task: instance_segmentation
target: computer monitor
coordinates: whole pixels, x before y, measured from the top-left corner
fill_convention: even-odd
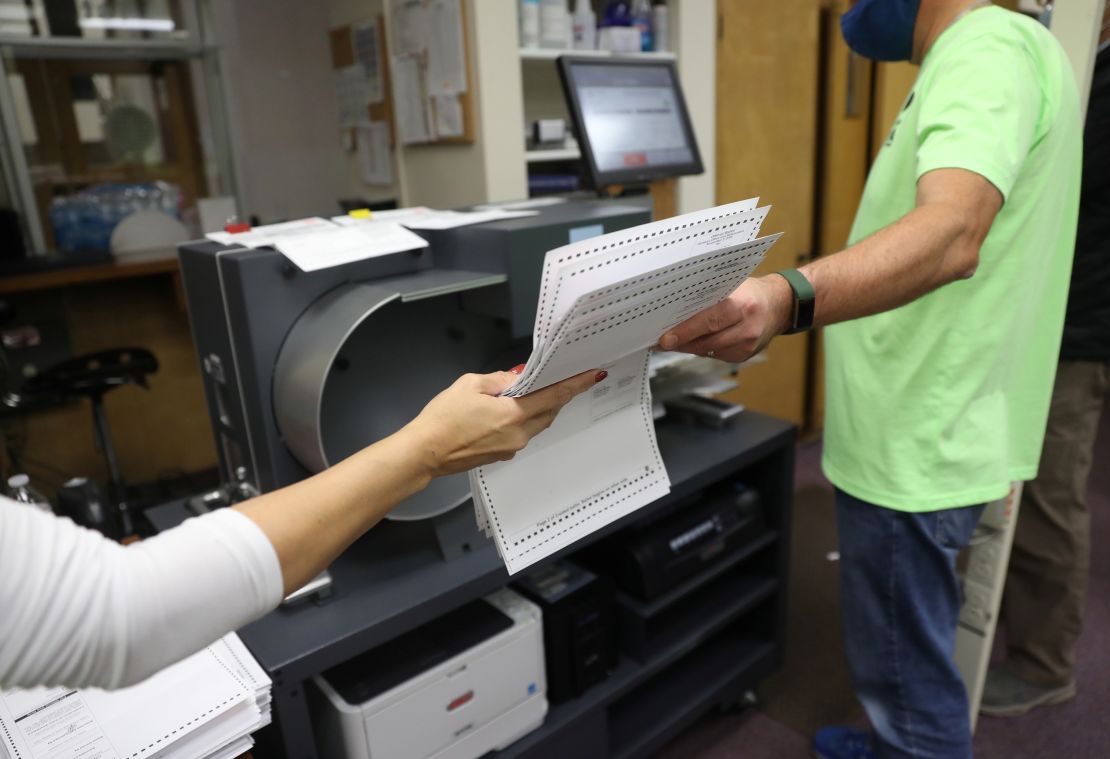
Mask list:
[[[561,56],[558,61],[559,72],[583,157],[597,189],[612,184],[632,184],[703,172],[703,167],[673,60]]]

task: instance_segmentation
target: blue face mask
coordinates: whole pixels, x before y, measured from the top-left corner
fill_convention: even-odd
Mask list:
[[[913,33],[920,0],[859,0],[840,20],[842,33],[849,47],[862,56],[878,61],[902,61],[911,59],[913,50]]]

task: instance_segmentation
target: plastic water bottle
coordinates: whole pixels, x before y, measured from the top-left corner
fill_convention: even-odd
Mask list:
[[[522,48],[538,48],[540,44],[541,29],[540,12],[540,0],[520,0],[520,43]]]
[[[30,486],[28,474],[15,474],[8,479],[9,497],[16,501],[39,509],[49,513],[53,512],[52,506],[47,498]]]
[[[632,17],[632,25],[640,31],[641,35],[641,51],[648,52],[654,50],[654,45],[652,23],[652,9],[648,0],[634,0],[631,13]]]
[[[668,8],[666,4],[666,0],[654,0],[652,11],[653,15],[652,18],[654,45],[654,50],[664,52],[669,50],[669,19]]]
[[[573,43],[574,49],[583,50],[596,50],[596,34],[597,20],[589,0],[577,0],[573,17]]]
[[[541,0],[540,7],[540,46],[544,48],[559,49],[566,49],[570,44],[568,37],[570,30],[570,16],[568,12],[566,0]]]

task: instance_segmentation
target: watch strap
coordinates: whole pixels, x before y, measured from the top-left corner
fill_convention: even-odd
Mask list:
[[[782,276],[789,284],[794,294],[794,303],[792,325],[784,334],[793,334],[810,329],[813,325],[815,306],[815,290],[807,278],[798,269],[786,269],[775,273]]]

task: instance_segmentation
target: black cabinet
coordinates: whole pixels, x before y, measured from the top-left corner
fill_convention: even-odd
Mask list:
[[[671,494],[601,530],[553,558],[574,554],[594,542],[681,506],[693,495],[723,481],[739,481],[760,492],[767,528],[716,562],[648,602],[618,593],[619,614],[642,623],[635,631],[641,645],[635,658],[623,652],[609,677],[580,696],[551,707],[543,726],[503,751],[488,755],[495,758],[636,757],[649,754],[718,703],[735,700],[779,666],[785,637],[786,581],[793,489],[795,427],[785,422],[748,411],[727,429],[708,429],[665,420],[658,425],[658,442],[672,482]],[[430,545],[408,544],[385,521],[368,533],[331,566],[335,593],[324,603],[279,609],[239,631],[241,638],[274,681],[274,725],[260,739],[260,755],[304,759],[318,757],[305,690],[312,677],[511,582],[492,544],[485,544],[448,563]],[[180,502],[146,512],[160,530],[178,523],[188,515]]]

